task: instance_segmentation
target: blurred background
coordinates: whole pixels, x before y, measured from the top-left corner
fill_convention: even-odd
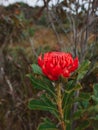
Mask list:
[[[28,109],[28,100],[33,97],[36,98],[40,96],[41,92],[34,89],[30,81],[26,75],[29,73],[32,73],[31,64],[37,63],[37,59],[38,55],[42,52],[53,51],[58,51],[71,52],[74,57],[79,56],[80,64],[86,59],[90,59],[91,63],[90,69],[82,81],[84,91],[92,92],[92,86],[94,83],[98,83],[98,0],[0,0],[0,130],[36,130],[38,125],[41,121],[44,116],[48,116],[52,118],[50,114],[47,112],[36,111],[32,111]],[[88,129],[93,130],[92,127]]]

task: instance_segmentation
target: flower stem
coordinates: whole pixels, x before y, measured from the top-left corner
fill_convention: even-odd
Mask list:
[[[60,117],[60,122],[62,129],[62,130],[66,130],[66,126],[64,120],[64,115],[62,107],[62,99],[61,88],[61,84],[58,84],[57,87],[57,104]]]

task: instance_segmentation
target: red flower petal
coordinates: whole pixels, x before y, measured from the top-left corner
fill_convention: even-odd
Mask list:
[[[69,71],[66,69],[65,68],[62,74],[64,77],[69,77],[70,75]]]
[[[42,70],[45,75],[49,75],[48,74],[47,70],[44,64],[42,67]]]
[[[41,54],[38,58],[38,64],[41,68],[43,64],[43,62],[42,55]]]
[[[75,71],[78,67],[79,61],[77,56],[74,60],[72,65],[68,70],[71,72]]]
[[[57,80],[58,80],[58,79],[57,75],[56,77],[51,75],[47,75],[47,77],[51,80],[55,80],[53,81]]]
[[[62,70],[59,64],[57,66],[56,64],[56,68],[55,66],[52,71],[51,70],[52,75],[59,77],[61,75],[62,71]]]

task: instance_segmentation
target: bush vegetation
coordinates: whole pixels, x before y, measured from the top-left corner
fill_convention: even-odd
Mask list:
[[[63,2],[56,7],[55,5],[51,10],[47,10],[46,6],[41,13],[41,8],[35,8],[33,9],[24,4],[17,3],[8,7],[0,7],[0,94],[0,130],[35,130],[38,128],[38,124],[42,122],[44,117],[50,118],[53,122],[57,123],[57,121],[53,115],[49,113],[49,111],[46,112],[34,110],[29,110],[28,105],[28,101],[32,98],[38,99],[44,92],[44,90],[36,90],[30,80],[27,76],[27,74],[31,74],[40,80],[40,77],[36,77],[36,76],[32,70],[31,64],[37,63],[37,56],[42,53],[53,50],[60,51],[70,51],[74,57],[77,55],[80,61],[80,67],[86,60],[90,60],[90,64],[83,76],[79,82],[81,85],[83,93],[86,93],[85,98],[90,97],[79,105],[79,111],[75,114],[76,121],[75,123],[80,125],[84,122],[84,126],[81,127],[81,130],[98,130],[97,121],[98,123],[98,83],[98,24],[98,19],[93,10],[89,16],[89,10],[82,14],[82,13],[74,15],[75,14],[68,13],[62,10],[62,6],[67,4]],[[54,49],[51,44],[53,39],[49,38],[49,44],[45,43],[38,43],[36,46],[34,43],[36,39],[34,39],[36,34],[38,38],[40,33],[38,33],[41,28],[42,32],[44,28],[48,28],[50,33],[52,31],[55,35],[56,39],[54,42]],[[92,108],[86,113],[81,113],[81,108],[85,109],[89,103]],[[76,77],[77,79],[77,73],[74,73],[70,79]],[[43,120],[47,123],[48,118]],[[77,127],[78,128],[73,130],[80,130],[80,127]],[[44,39],[46,35],[39,38]],[[63,36],[67,39],[65,40],[61,37]],[[96,6],[94,5],[95,10]]]

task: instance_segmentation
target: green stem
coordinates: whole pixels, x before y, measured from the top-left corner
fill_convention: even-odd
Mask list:
[[[66,130],[66,126],[64,120],[64,113],[62,107],[62,97],[61,88],[61,84],[58,84],[57,87],[57,104],[60,117],[60,122],[62,129],[62,130]]]

